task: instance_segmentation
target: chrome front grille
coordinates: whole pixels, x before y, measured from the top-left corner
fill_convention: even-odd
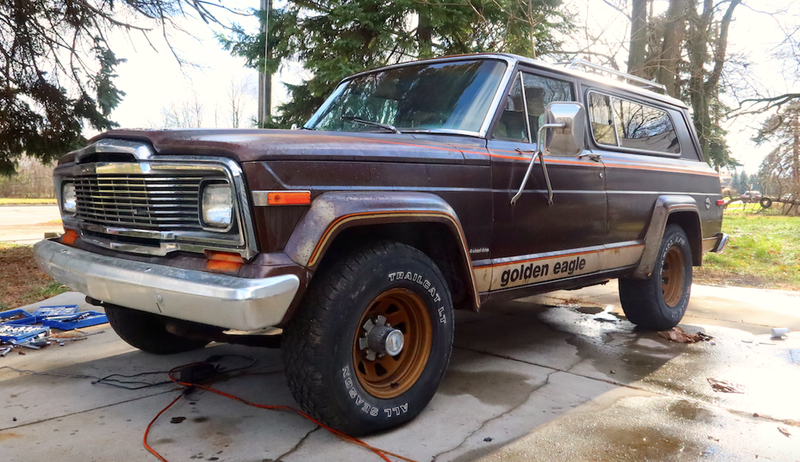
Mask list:
[[[181,176],[149,173],[147,174],[100,174],[81,176],[74,178],[77,200],[77,217],[87,222],[104,225],[154,230],[201,230],[199,197],[201,182],[209,177],[195,176]]]

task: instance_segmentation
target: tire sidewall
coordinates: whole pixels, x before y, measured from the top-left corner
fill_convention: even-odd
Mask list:
[[[678,324],[682,318],[687,308],[691,290],[692,276],[691,249],[686,234],[679,228],[668,228],[661,245],[656,263],[655,273],[652,279],[655,298],[658,302],[658,307],[661,312],[662,317],[669,322],[673,326]],[[679,302],[671,308],[664,300],[661,284],[665,264],[668,252],[671,248],[677,246],[683,254],[684,272],[683,285]]]
[[[453,330],[452,305],[449,289],[438,269],[412,254],[397,258],[383,259],[372,265],[366,265],[359,274],[355,290],[336,300],[340,314],[339,325],[334,330],[339,334],[334,341],[329,373],[335,380],[330,385],[337,407],[345,410],[347,421],[351,422],[357,432],[388,428],[409,420],[419,414],[433,396],[447,366],[452,346]],[[428,361],[418,380],[404,393],[394,398],[383,399],[372,396],[359,383],[353,362],[352,348],[356,332],[362,327],[358,325],[362,315],[372,301],[385,291],[397,288],[405,288],[417,294],[425,303],[432,327],[432,342]]]

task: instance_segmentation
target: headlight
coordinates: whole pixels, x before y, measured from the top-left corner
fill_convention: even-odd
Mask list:
[[[72,214],[76,213],[77,209],[76,192],[74,183],[65,183],[62,188],[62,210],[66,213]]]
[[[203,189],[202,198],[202,216],[204,224],[211,227],[227,228],[231,225],[232,219],[233,203],[231,187],[227,184],[209,184]]]

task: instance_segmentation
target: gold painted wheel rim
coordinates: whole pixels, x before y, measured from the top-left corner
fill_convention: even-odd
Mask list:
[[[670,307],[675,307],[680,301],[682,297],[685,275],[685,262],[684,255],[679,246],[674,246],[669,249],[666,255],[662,272],[662,293],[664,302]]]
[[[361,386],[375,398],[390,399],[399,396],[416,383],[423,371],[429,358],[432,340],[432,327],[426,304],[416,293],[404,288],[395,288],[382,293],[372,301],[361,317],[353,342],[353,361],[355,374]],[[396,356],[380,355],[373,360],[368,359],[368,351],[359,347],[359,339],[365,338],[366,332],[363,327],[370,320],[375,321],[380,316],[385,317],[387,325],[401,331],[404,336],[404,345],[402,351]]]

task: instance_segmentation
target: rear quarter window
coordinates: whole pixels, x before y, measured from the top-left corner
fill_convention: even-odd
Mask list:
[[[591,91],[588,94],[588,111],[593,139],[598,144],[642,152],[677,155],[681,152],[679,140],[674,123],[668,112],[659,108],[626,99]]]

